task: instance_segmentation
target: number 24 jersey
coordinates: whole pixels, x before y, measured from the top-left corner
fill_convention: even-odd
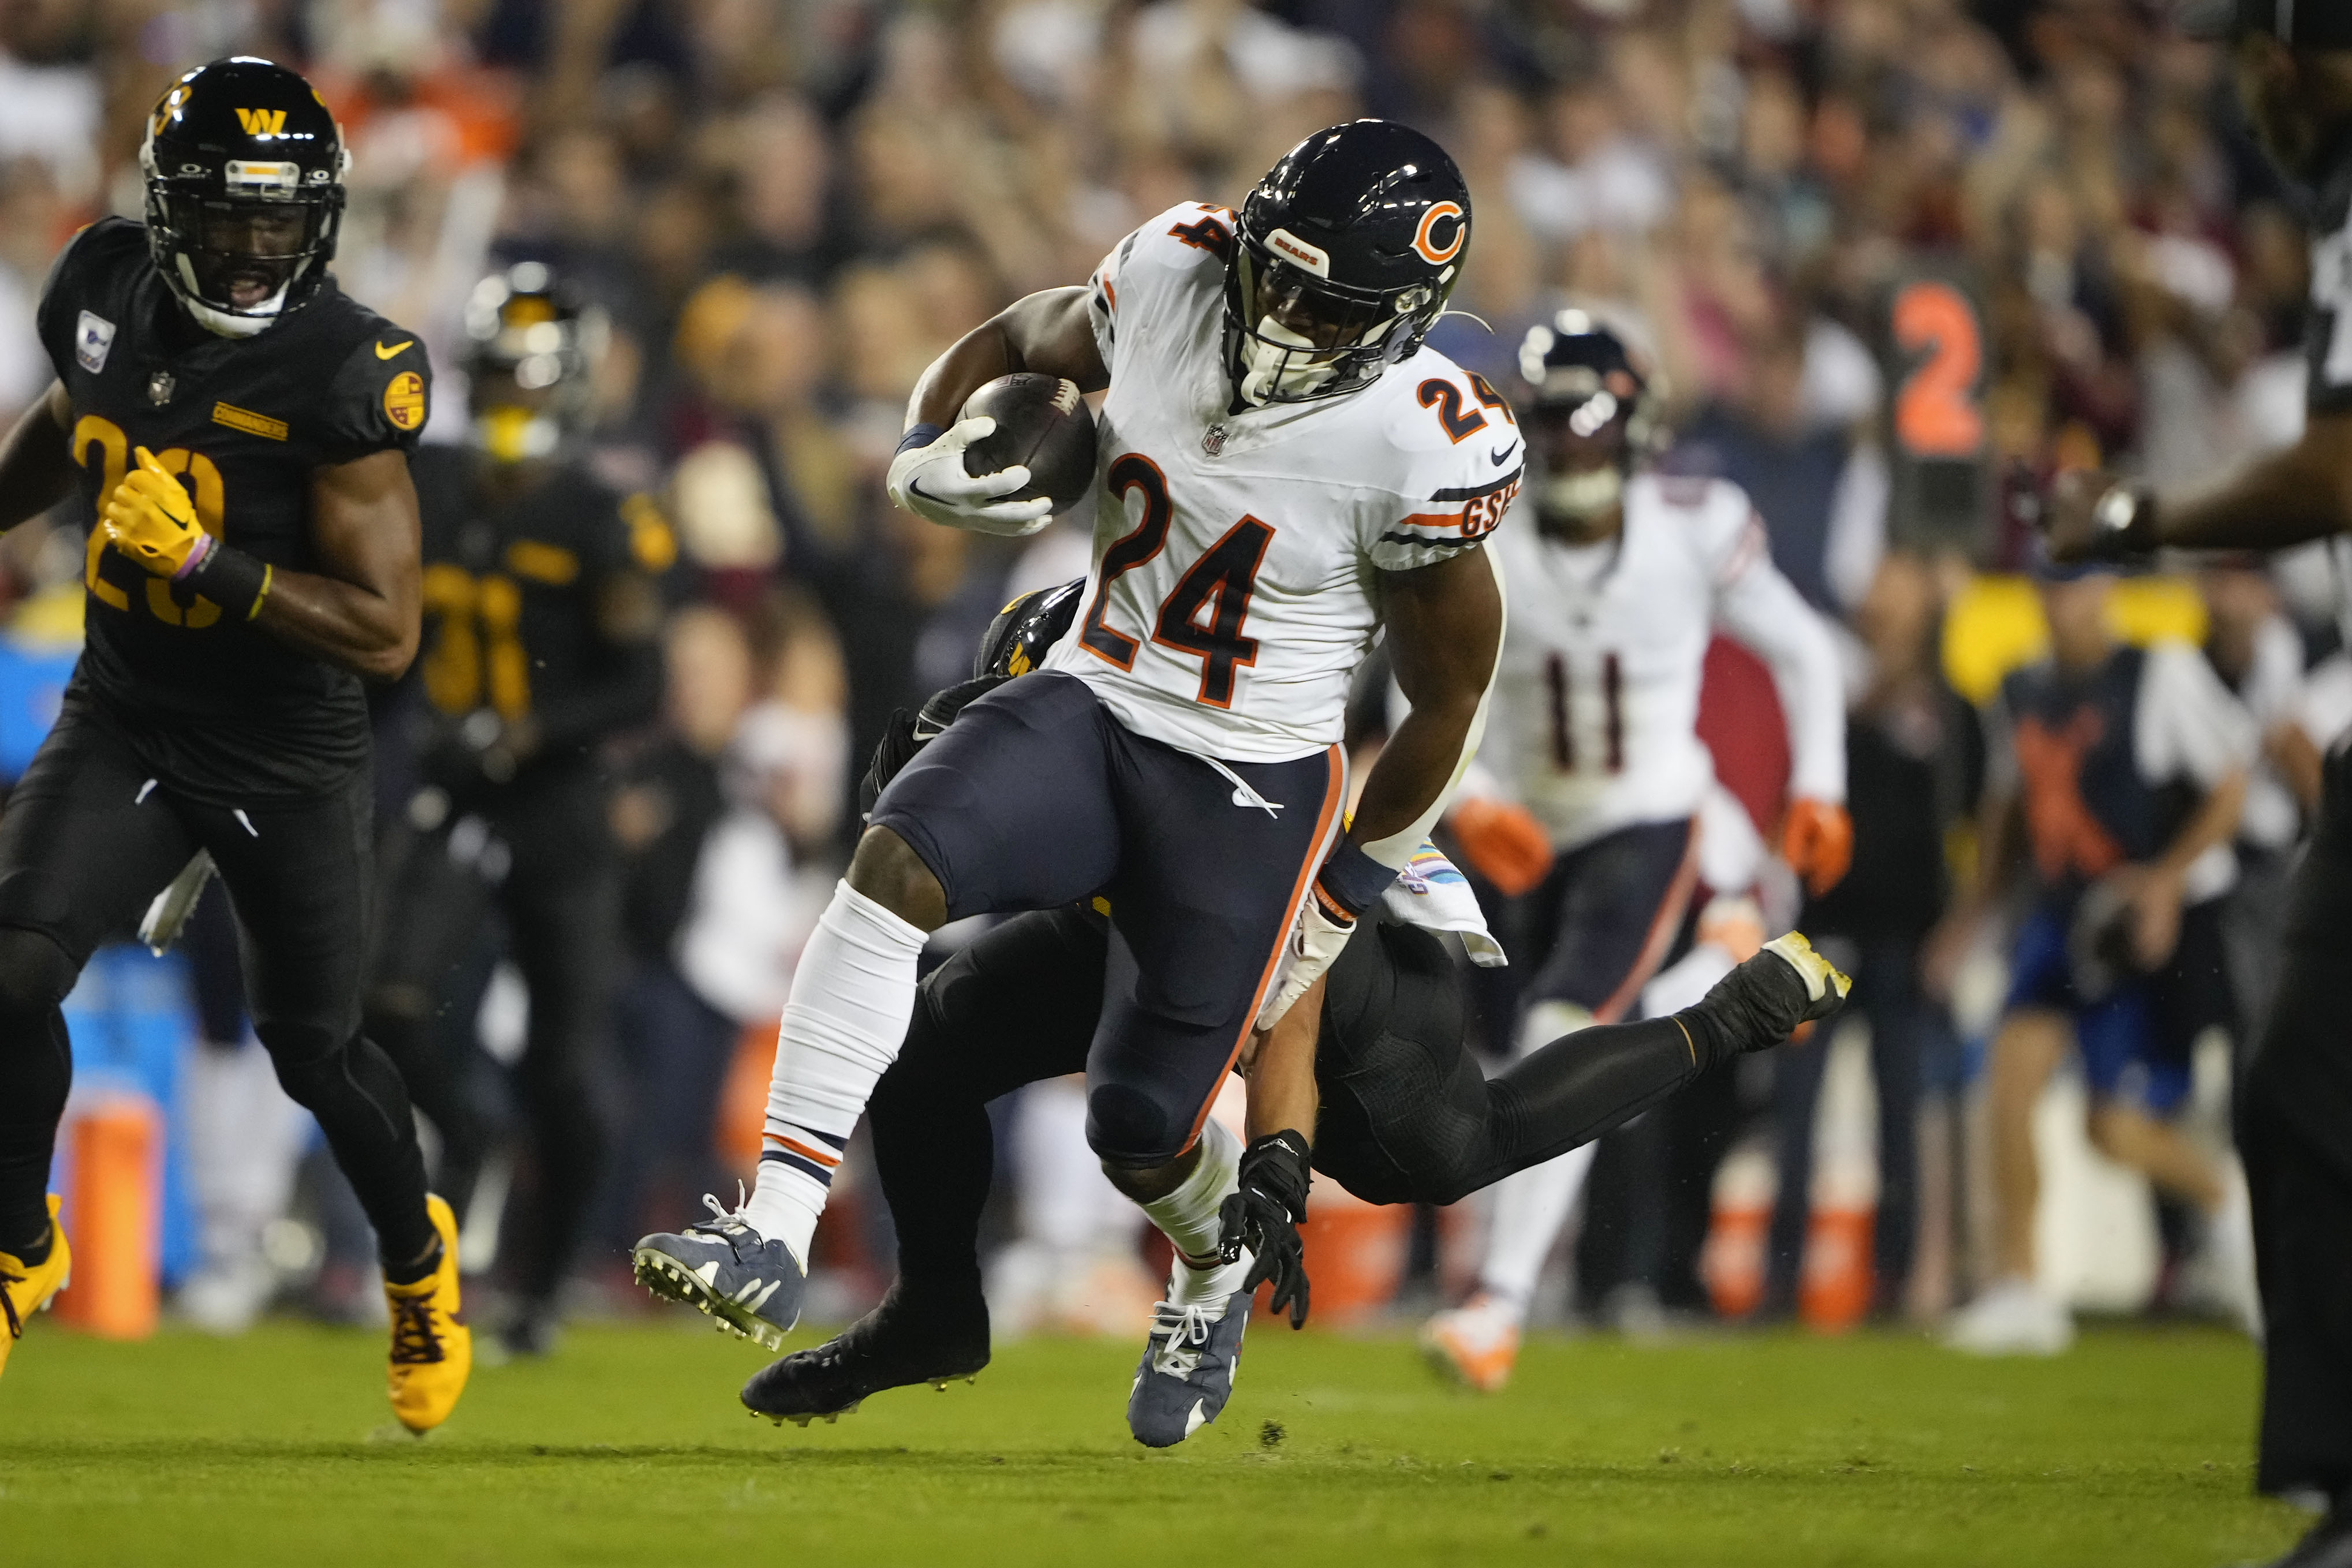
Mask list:
[[[1370,647],[1379,621],[1377,573],[1412,570],[1481,546],[1519,486],[1525,449],[1505,402],[1488,384],[1425,347],[1352,395],[1229,413],[1232,388],[1223,359],[1223,280],[1234,221],[1229,210],[1186,203],[1141,226],[1107,258],[1089,283],[1092,326],[1111,382],[1097,426],[1097,486],[1092,566],[1079,618],[1045,663],[1086,681],[1124,726],[1197,754],[1266,763],[1309,755],[1340,739],[1348,682]]]

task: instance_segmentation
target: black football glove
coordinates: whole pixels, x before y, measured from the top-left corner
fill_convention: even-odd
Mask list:
[[[1253,1291],[1261,1284],[1272,1280],[1271,1308],[1278,1315],[1287,1307],[1294,1330],[1302,1326],[1309,1310],[1309,1283],[1305,1266],[1303,1242],[1296,1227],[1307,1218],[1306,1204],[1311,1175],[1308,1142],[1297,1131],[1285,1131],[1257,1139],[1243,1152],[1238,1168],[1239,1190],[1225,1198],[1220,1209],[1220,1256],[1227,1262],[1236,1261],[1245,1248],[1255,1257],[1242,1285],[1244,1291]]]
[[[894,710],[859,787],[859,820],[868,820],[880,794],[927,743],[944,731],[966,705],[1009,679],[1002,676],[982,676],[940,690],[925,702],[918,714],[910,718],[903,709]]]

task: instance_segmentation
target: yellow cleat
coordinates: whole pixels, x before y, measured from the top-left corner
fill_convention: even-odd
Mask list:
[[[16,1341],[22,1336],[25,1321],[37,1311],[47,1309],[69,1279],[71,1256],[65,1234],[57,1218],[61,1200],[53,1194],[47,1199],[52,1243],[48,1257],[37,1265],[26,1266],[12,1255],[0,1251],[0,1319],[5,1319],[5,1335],[0,1338],[0,1373],[4,1372]]]
[[[463,1321],[458,1270],[458,1233],[454,1216],[444,1198],[427,1195],[427,1212],[442,1244],[442,1255],[433,1275],[409,1285],[384,1285],[392,1317],[388,1386],[396,1418],[410,1430],[420,1434],[437,1426],[450,1415],[467,1384],[472,1360],[470,1331]]]

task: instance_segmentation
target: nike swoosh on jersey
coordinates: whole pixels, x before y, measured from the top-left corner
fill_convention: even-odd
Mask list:
[[[1498,467],[1507,460],[1517,449],[1515,443],[1498,451],[1490,452],[1490,462]]]
[[[374,344],[374,353],[380,361],[388,361],[414,345],[415,340],[412,339],[388,348],[380,342]]]

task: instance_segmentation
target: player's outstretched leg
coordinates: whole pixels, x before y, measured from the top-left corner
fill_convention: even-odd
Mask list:
[[[693,1307],[718,1321],[721,1327],[774,1352],[798,1319],[806,1282],[801,1265],[782,1239],[765,1239],[747,1223],[742,1210],[727,1211],[713,1195],[704,1195],[713,1217],[688,1226],[681,1233],[658,1233],[642,1237],[634,1252],[635,1279],[653,1294]]]
[[[35,1261],[19,1256],[0,1251],[0,1319],[5,1319],[5,1334],[0,1334],[0,1373],[4,1373],[15,1342],[34,1312],[47,1309],[70,1276],[70,1250],[58,1215],[60,1199],[53,1194],[46,1199],[50,1220],[46,1248]]]
[[[990,1361],[990,1325],[985,1301],[975,1289],[965,1300],[910,1289],[903,1279],[896,1282],[880,1304],[840,1335],[820,1346],[782,1358],[753,1376],[741,1390],[741,1402],[754,1414],[806,1426],[813,1418],[834,1422],[877,1392],[927,1383],[942,1391],[950,1380],[972,1381]]]
[[[393,1319],[388,1387],[395,1415],[405,1427],[420,1434],[440,1425],[452,1413],[467,1383],[472,1362],[470,1331],[463,1321],[458,1266],[458,1234],[455,1217],[446,1202],[436,1194],[427,1194],[426,1210],[440,1246],[432,1272],[406,1284],[387,1280],[384,1289]]]

